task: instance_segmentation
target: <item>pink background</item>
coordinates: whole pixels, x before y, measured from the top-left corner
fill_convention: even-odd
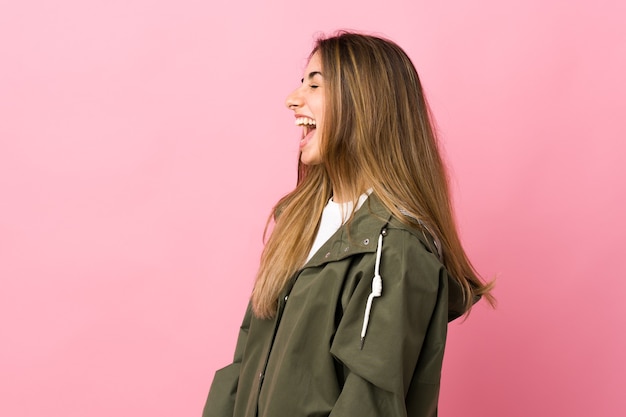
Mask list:
[[[346,27],[387,35],[405,48],[417,66],[435,114],[450,166],[460,228],[468,251],[482,274],[498,278],[496,312],[479,305],[466,322],[451,325],[441,398],[441,416],[521,417],[534,416],[617,416],[626,414],[626,347],[624,239],[626,111],[626,8],[623,1],[494,0],[297,2],[282,0],[231,2],[140,0],[60,0],[55,2],[20,0],[0,4],[0,416],[199,416],[215,369],[230,361],[238,328],[256,269],[265,219],[273,203],[294,185],[299,131],[282,102],[298,82],[315,35]]]

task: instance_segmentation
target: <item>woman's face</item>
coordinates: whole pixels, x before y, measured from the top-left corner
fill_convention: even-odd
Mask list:
[[[320,135],[322,130],[325,104],[325,100],[324,81],[322,73],[321,62],[318,51],[311,57],[305,70],[301,85],[297,88],[287,97],[286,104],[289,109],[294,111],[295,119],[295,124],[302,127],[302,135],[300,141],[300,158],[301,162],[307,165],[316,165],[322,163],[320,143]]]

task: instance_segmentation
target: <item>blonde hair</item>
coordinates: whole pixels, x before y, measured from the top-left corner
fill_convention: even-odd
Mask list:
[[[277,203],[268,222],[274,219],[274,228],[266,243],[252,294],[252,305],[255,315],[260,318],[272,318],[276,312],[278,298],[290,279],[303,265],[314,240],[323,208],[333,192],[354,202],[369,187],[392,214],[408,226],[418,228],[421,221],[441,243],[444,264],[448,271],[463,287],[468,312],[476,296],[484,296],[492,306],[496,302],[490,293],[493,284],[485,284],[472,266],[462,247],[453,216],[446,173],[418,75],[410,59],[398,45],[383,38],[348,32],[340,32],[334,36],[318,40],[312,54],[319,53],[326,91],[324,122],[321,133],[321,148],[322,164],[309,166],[299,163],[297,187]]]

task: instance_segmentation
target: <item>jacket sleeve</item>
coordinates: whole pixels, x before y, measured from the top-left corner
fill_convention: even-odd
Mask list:
[[[204,408],[202,417],[232,417],[234,412],[234,406],[237,390],[239,380],[240,368],[246,344],[252,313],[250,303],[246,310],[239,333],[235,350],[233,363],[223,368],[216,371],[211,386]]]
[[[371,277],[363,276],[357,284],[347,304],[331,346],[331,353],[343,365],[345,377],[343,388],[330,416],[358,415],[362,417],[379,416],[393,417],[400,416],[436,416],[441,370],[447,327],[447,273],[436,257],[424,249],[418,239],[405,230],[388,229],[388,235],[384,238],[380,268],[383,286],[381,297],[374,298],[366,335],[361,350],[361,332],[368,295],[371,291]]]

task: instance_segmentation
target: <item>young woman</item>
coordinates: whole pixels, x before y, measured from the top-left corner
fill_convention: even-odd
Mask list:
[[[388,40],[366,35],[344,32],[318,41],[309,59],[301,85],[287,97],[287,107],[294,112],[296,124],[302,126],[297,187],[277,203],[270,218],[276,223],[264,249],[249,306],[241,327],[233,364],[216,372],[204,410],[203,417],[406,416],[436,416],[441,370],[448,321],[466,313],[481,296],[492,304],[491,285],[482,282],[465,255],[455,227],[445,171],[417,72],[403,49]]]

